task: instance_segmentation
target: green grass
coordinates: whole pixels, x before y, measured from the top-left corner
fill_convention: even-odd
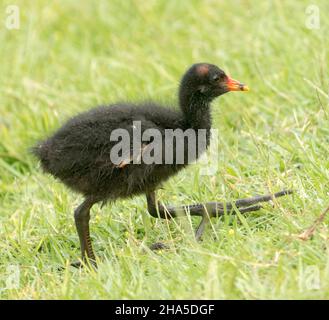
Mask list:
[[[40,1],[21,1],[15,1],[20,9],[20,30],[6,30],[4,23],[0,24],[0,259],[0,295],[2,299],[190,299],[294,299],[329,298],[329,260],[328,217],[317,229],[313,238],[308,241],[297,240],[296,235],[309,226],[329,203],[328,191],[329,179],[329,106],[328,1],[156,1]],[[147,215],[145,198],[138,197],[101,208],[95,205],[92,212],[91,233],[99,260],[99,272],[66,268],[61,272],[57,268],[79,258],[79,246],[72,213],[82,199],[43,172],[26,150],[37,140],[51,133],[70,116],[96,105],[121,100],[140,100],[151,98],[162,102],[175,103],[177,86],[181,75],[190,64],[201,61],[214,62],[236,78],[248,84],[252,90],[247,94],[231,93],[217,100],[213,106],[214,127],[220,130],[220,148],[217,173],[213,176],[199,176],[200,165],[191,166],[169,181],[158,194],[164,203],[190,203],[208,200],[228,200],[290,188],[295,190],[294,196],[280,199],[274,208],[269,205],[259,212],[243,216],[235,215],[212,221],[202,243],[195,243],[192,231],[200,220],[185,218],[168,222],[151,218]],[[320,10],[320,29],[307,30],[305,9],[310,4],[317,4]],[[156,241],[169,243],[171,250],[152,253],[147,247]],[[7,1],[1,0],[0,19],[5,22]]]

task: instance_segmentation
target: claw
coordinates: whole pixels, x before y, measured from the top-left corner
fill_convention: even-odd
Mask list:
[[[69,265],[75,268],[80,268],[78,269],[83,268],[83,263],[80,261],[76,261],[72,263]]]
[[[205,214],[202,218],[200,223],[196,230],[195,235],[196,241],[200,241],[206,226],[209,222],[209,218],[208,215]]]
[[[90,260],[86,261],[88,260],[81,261],[77,261],[70,264],[70,266],[80,269],[81,268],[87,267],[90,268],[90,267],[94,269],[97,269],[97,264],[95,260],[88,259]]]
[[[157,242],[153,244],[150,247],[151,250],[153,251],[160,250],[169,249],[169,246],[165,244],[160,242]]]

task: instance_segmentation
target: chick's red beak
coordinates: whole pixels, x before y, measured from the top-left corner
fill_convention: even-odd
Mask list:
[[[226,84],[228,91],[249,91],[249,87],[246,85],[240,82],[229,77],[228,76]]]

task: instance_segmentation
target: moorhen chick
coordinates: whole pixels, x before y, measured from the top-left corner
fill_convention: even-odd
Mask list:
[[[205,140],[204,147],[194,157],[192,161],[199,157],[209,146],[211,123],[210,104],[213,99],[230,91],[249,91],[247,86],[231,78],[215,65],[206,63],[199,63],[191,66],[184,75],[181,81],[179,89],[179,109],[166,108],[151,102],[141,104],[119,103],[108,106],[101,106],[75,116],[50,137],[33,148],[33,152],[40,161],[44,171],[59,179],[68,187],[84,196],[84,200],[76,209],[74,213],[75,222],[80,241],[82,260],[96,266],[96,260],[93,251],[89,231],[90,210],[95,203],[100,202],[112,201],[141,194],[146,194],[148,211],[152,217],[169,218],[188,213],[203,217],[195,235],[199,240],[209,217],[216,217],[226,212],[230,212],[234,207],[239,208],[240,212],[258,211],[262,206],[254,204],[292,193],[288,191],[282,191],[272,195],[260,196],[238,200],[232,203],[207,202],[209,203],[178,206],[164,206],[157,203],[155,193],[160,184],[175,174],[190,162],[186,157],[180,163],[174,155],[172,163],[159,162],[147,163],[142,159],[152,143],[152,139],[141,141],[137,153],[131,146],[131,141],[127,141],[129,145],[128,153],[121,150],[118,154],[120,159],[113,161],[112,151],[117,148],[118,140],[110,139],[112,133],[119,129],[125,130],[132,139],[136,128],[135,123],[139,124],[142,134],[148,129],[153,129],[160,133],[160,138],[165,135],[167,129],[195,130],[197,137],[201,128],[205,133]],[[186,156],[187,143],[178,144],[176,140],[172,145],[175,151],[180,147]],[[165,155],[159,155],[162,160]]]

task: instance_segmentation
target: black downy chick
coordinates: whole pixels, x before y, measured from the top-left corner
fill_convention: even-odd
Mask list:
[[[230,211],[235,207],[239,208],[240,212],[247,212],[259,210],[261,206],[255,204],[291,193],[291,191],[282,191],[275,194],[238,200],[233,203],[210,202],[202,204],[186,205],[177,207],[158,204],[155,195],[155,191],[161,183],[165,181],[187,165],[190,162],[186,159],[179,163],[174,155],[172,163],[145,163],[141,160],[142,156],[147,150],[151,140],[141,142],[140,147],[136,153],[131,146],[131,142],[135,127],[135,123],[139,123],[142,135],[147,129],[156,129],[163,138],[168,129],[194,130],[197,136],[200,129],[204,129],[206,138],[204,146],[195,156],[192,161],[199,157],[208,147],[210,139],[211,120],[210,105],[213,99],[230,91],[247,91],[248,87],[226,75],[221,69],[214,65],[206,63],[199,63],[191,66],[181,80],[179,91],[179,109],[166,108],[151,102],[142,104],[119,103],[114,105],[98,107],[76,116],[71,119],[52,136],[33,148],[33,152],[40,161],[43,170],[57,178],[70,188],[84,196],[84,201],[74,212],[76,226],[80,241],[82,261],[91,263],[96,266],[96,259],[92,247],[89,231],[90,210],[95,203],[100,202],[112,201],[142,194],[146,195],[148,210],[152,217],[169,219],[187,213],[203,217],[195,235],[199,240],[210,217],[215,217]],[[123,159],[118,164],[111,160],[111,152],[118,141],[111,141],[110,137],[115,129],[125,129],[130,138],[128,154],[120,154]],[[187,143],[183,143],[183,154],[187,154]],[[178,147],[177,140],[173,146],[175,152]],[[160,155],[162,161],[165,155]]]

